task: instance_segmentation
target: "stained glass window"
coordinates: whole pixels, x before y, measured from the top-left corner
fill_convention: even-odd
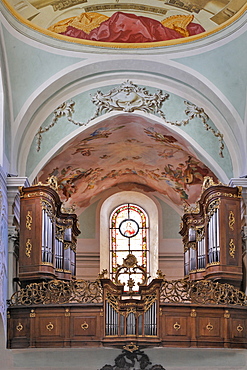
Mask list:
[[[111,279],[114,279],[118,267],[122,265],[123,261],[129,254],[133,254],[137,260],[137,264],[144,267],[145,271],[149,274],[149,250],[148,231],[149,227],[148,222],[148,217],[145,211],[140,207],[136,205],[127,203],[117,207],[111,214],[110,223],[110,239],[111,243],[110,250],[110,269]],[[137,272],[132,278],[134,279],[135,283],[133,290],[138,290],[138,286],[137,283],[142,281],[142,274]],[[128,275],[124,276],[121,276],[121,283],[125,282],[126,286],[127,286]]]

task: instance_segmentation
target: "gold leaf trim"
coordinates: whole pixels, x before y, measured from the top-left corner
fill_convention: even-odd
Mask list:
[[[32,215],[31,211],[28,211],[26,217],[26,228],[31,231],[32,227],[32,221],[33,223]]]
[[[16,325],[16,330],[20,332],[21,331],[22,331],[24,327],[23,326],[20,322],[19,322],[17,326]]]
[[[89,326],[87,322],[85,321],[82,325],[81,323],[81,327],[83,330],[87,330]]]
[[[235,253],[236,247],[233,241],[233,239],[231,239],[229,243],[229,255],[233,258],[235,257]]]
[[[27,238],[26,247],[25,253],[28,258],[32,257],[31,256],[32,246],[31,241],[32,240],[28,239]]]

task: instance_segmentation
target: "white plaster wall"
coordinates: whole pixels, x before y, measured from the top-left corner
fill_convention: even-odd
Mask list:
[[[0,327],[2,321],[4,329],[5,334],[6,332],[6,312],[7,306],[6,308],[7,292],[7,269],[8,247],[8,218],[7,195],[7,190],[5,180],[5,175],[3,170],[0,165]]]

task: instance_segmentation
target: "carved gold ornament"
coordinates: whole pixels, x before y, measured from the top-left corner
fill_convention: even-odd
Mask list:
[[[49,331],[50,331],[54,329],[54,326],[50,321],[49,324],[46,325],[46,329]]]
[[[98,280],[94,281],[76,280],[68,282],[60,280],[52,280],[47,282],[37,283],[33,283],[28,285],[24,288],[19,290],[12,295],[11,300],[12,305],[18,304],[26,306],[41,304],[46,305],[52,304],[67,303],[99,303],[103,302],[103,296],[101,284]]]
[[[139,346],[138,346],[132,342],[131,343],[127,344],[129,345],[123,346],[123,350],[124,349],[132,353],[133,352],[139,349]]]
[[[224,318],[229,319],[230,318],[230,314],[228,310],[226,310],[224,314]]]
[[[65,317],[70,317],[70,313],[68,308],[66,308],[65,311]]]
[[[16,330],[20,332],[21,331],[22,331],[24,327],[23,326],[20,322],[19,322],[17,326],[16,325]]]
[[[212,331],[213,329],[213,325],[209,322],[206,326],[206,328],[208,331]]]
[[[234,231],[235,217],[233,211],[230,211],[229,216],[229,228],[233,231]]]
[[[232,258],[233,258],[235,257],[235,253],[236,247],[233,241],[233,239],[231,239],[229,243],[229,253]]]
[[[173,326],[173,327],[176,331],[180,330],[181,326],[180,324],[176,322]]]
[[[82,325],[81,323],[81,327],[83,330],[87,330],[89,326],[87,322],[85,321]]]
[[[240,324],[237,326],[237,330],[239,333],[243,331],[244,329]]]
[[[36,315],[34,309],[32,309],[30,313],[30,318],[34,318]]]
[[[192,309],[190,315],[192,317],[196,317],[197,315],[196,310],[194,309]]]
[[[215,200],[211,202],[208,206],[207,213],[206,215],[208,220],[210,220],[210,219],[217,210],[218,209],[219,209],[221,201],[220,198],[216,198]]]
[[[29,239],[27,239],[26,245],[26,249],[25,253],[28,258],[32,257],[31,256],[31,252],[32,248],[31,240]]]
[[[33,220],[32,217],[31,211],[28,211],[26,217],[26,228],[31,231],[32,225]]]

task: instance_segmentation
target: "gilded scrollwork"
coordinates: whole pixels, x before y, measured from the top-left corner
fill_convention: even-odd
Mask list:
[[[173,326],[173,327],[176,331],[180,330],[181,326],[177,321]]]
[[[206,216],[208,220],[210,219],[220,206],[220,198],[218,198],[213,201],[209,203]]]
[[[228,222],[229,224],[229,228],[233,231],[234,231],[235,217],[234,212],[232,211],[229,212]]]
[[[212,331],[214,327],[213,326],[210,322],[206,325],[206,329],[209,331]]]
[[[25,253],[28,258],[32,257],[31,256],[32,246],[31,240],[28,238],[26,242],[26,246]]]
[[[119,296],[117,295],[112,294],[108,292],[107,291],[106,299],[107,301],[113,309],[117,312],[119,312]]]
[[[244,330],[243,326],[239,324],[237,327],[237,331],[240,333]]]
[[[233,240],[234,239],[230,239],[229,246],[229,254],[233,259],[235,256],[236,247]]]
[[[52,331],[54,328],[54,326],[50,321],[49,324],[46,325],[46,329],[49,331]]]
[[[81,327],[84,331],[88,329],[89,326],[87,322],[85,320],[83,324],[81,324]]]
[[[219,186],[223,184],[220,182],[215,183],[212,177],[208,176],[206,176],[205,175],[204,180],[202,187],[202,192],[203,192],[207,189],[212,186]]]
[[[144,299],[144,312],[148,311],[148,310],[153,304],[157,299],[157,295],[155,291],[154,293],[150,295],[146,295]]]
[[[31,231],[32,227],[33,218],[32,217],[32,212],[30,211],[28,211],[26,217],[26,228]]]
[[[50,202],[43,198],[40,199],[40,200],[42,208],[48,215],[50,219],[54,222],[55,219],[53,206]]]
[[[13,294],[10,301],[12,305],[20,305],[27,306],[41,304],[51,304],[74,303],[98,303],[102,302],[102,288],[100,283],[98,280],[94,281],[76,280],[68,282],[59,280],[54,280],[47,282],[33,283],[18,291]]]
[[[20,332],[21,331],[22,331],[24,327],[23,326],[20,322],[19,322],[17,326],[16,325],[16,330]]]
[[[209,280],[191,281],[183,279],[179,279],[181,280],[169,281],[166,280],[162,283],[160,291],[160,303],[192,303],[204,305],[204,304],[227,305],[232,305],[247,306],[247,297],[244,293],[233,286],[229,284],[223,284]]]

